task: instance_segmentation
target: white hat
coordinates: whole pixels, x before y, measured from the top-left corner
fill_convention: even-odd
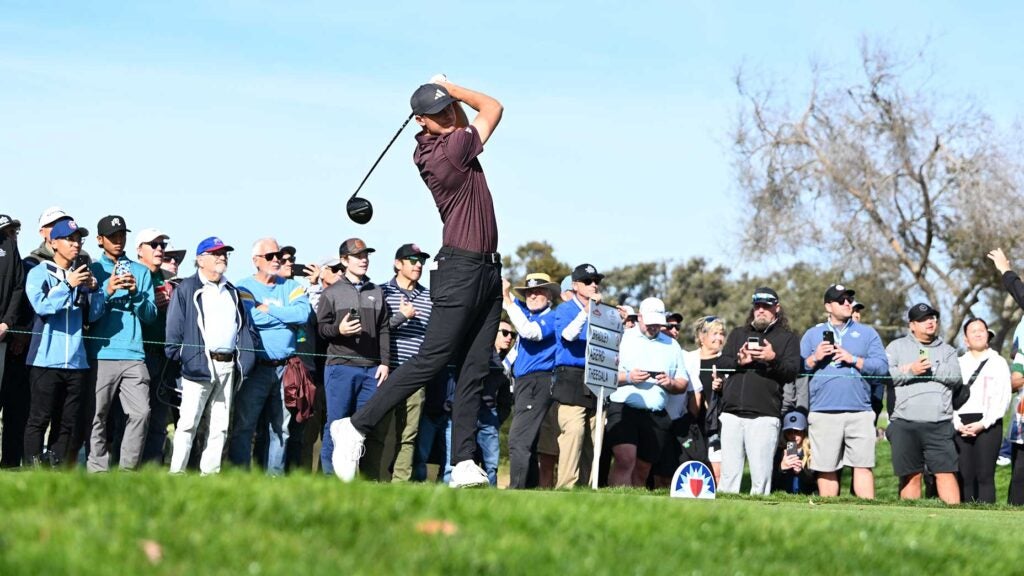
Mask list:
[[[151,242],[159,238],[169,239],[170,237],[156,228],[146,228],[137,233],[135,239],[135,246],[137,247],[145,243]]]
[[[665,305],[661,299],[651,297],[645,299],[640,303],[639,310],[639,316],[642,322],[646,325],[666,325]]]
[[[40,229],[51,225],[60,220],[70,218],[70,215],[65,212],[60,206],[52,206],[45,209],[42,213],[39,218],[38,226]]]
[[[340,258],[336,257],[326,258],[318,262],[318,266],[323,267],[328,267],[333,268],[341,264]]]

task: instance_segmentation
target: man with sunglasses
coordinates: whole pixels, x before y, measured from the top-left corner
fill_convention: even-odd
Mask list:
[[[107,426],[115,394],[119,396],[121,409],[127,418],[120,444],[120,468],[134,470],[139,463],[149,426],[150,412],[150,374],[145,361],[143,326],[157,322],[157,308],[150,270],[141,263],[129,260],[125,252],[128,229],[123,217],[109,214],[97,223],[97,242],[102,252],[90,268],[99,283],[106,302],[105,313],[91,323],[86,348],[90,358],[96,360],[91,373],[95,383],[94,396],[86,395],[83,406],[88,405],[85,414],[92,422],[87,469],[91,472],[106,472],[109,467],[108,438],[117,434],[108,432]]]
[[[282,278],[278,274],[283,253],[274,238],[261,238],[252,245],[252,260],[257,272],[238,283],[239,294],[264,346],[256,352],[257,364],[238,393],[234,403],[234,418],[228,452],[229,459],[233,465],[248,468],[251,462],[253,437],[263,414],[270,427],[267,445],[266,470],[269,475],[284,474],[291,413],[285,406],[282,380],[286,364],[296,353],[296,334],[294,327],[304,325],[309,318],[310,304],[304,288],[296,280]]]
[[[184,259],[187,251],[183,249],[177,249],[169,244],[163,252],[163,256],[162,263],[160,267],[166,280],[176,280],[179,276],[179,268]]]
[[[156,228],[147,228],[136,234],[135,243],[138,261],[149,270],[154,291],[154,300],[156,307],[155,321],[143,325],[142,332],[146,366],[150,376],[149,399],[150,415],[147,433],[141,457],[141,462],[162,464],[164,457],[164,446],[167,435],[167,426],[170,413],[166,392],[174,388],[179,369],[165,356],[163,342],[166,331],[167,308],[173,287],[165,278],[161,269],[169,236]]]
[[[395,406],[431,380],[452,361],[460,363],[452,415],[453,421],[452,451],[454,466],[451,484],[456,487],[488,484],[487,474],[474,462],[476,426],[484,381],[501,312],[501,256],[497,253],[498,235],[492,197],[478,156],[501,120],[503,107],[495,98],[451,83],[440,75],[415,90],[410,102],[416,122],[423,128],[417,135],[414,161],[438,208],[443,224],[443,245],[435,259],[436,268],[431,275],[434,320],[419,353],[403,365],[381,391],[351,418],[340,420],[333,431],[338,447],[339,478],[349,482],[355,475],[366,434]],[[478,112],[470,123],[462,107],[462,102]]]
[[[889,373],[888,361],[882,341],[874,329],[853,320],[854,290],[837,283],[824,292],[824,306],[829,319],[805,331],[800,345],[804,371],[810,374],[808,427],[811,446],[810,469],[816,472],[818,489],[820,496],[839,496],[839,473],[844,466],[852,467],[854,492],[858,497],[874,499],[875,431],[871,401],[873,389],[882,385],[882,378]]]
[[[556,488],[565,488],[588,485],[593,459],[593,442],[596,426],[604,424],[596,422],[596,397],[584,383],[584,374],[588,328],[588,316],[591,302],[601,302],[600,284],[604,277],[593,265],[584,262],[572,271],[572,286],[575,298],[555,309],[555,326],[557,341],[552,397],[557,407],[558,437],[557,441],[559,449]]]
[[[432,310],[429,290],[419,283],[426,261],[431,257],[417,245],[411,243],[400,246],[394,256],[393,268],[396,274],[382,289],[391,314],[389,322],[391,337],[391,371],[395,370],[419,351],[424,339]],[[396,440],[392,478],[393,482],[407,482],[412,479],[416,446],[425,391],[421,389],[394,408],[393,418],[385,418],[384,423],[390,422],[394,424]]]
[[[722,394],[722,412],[720,417],[722,454],[720,492],[738,493],[743,475],[745,458],[749,463],[751,479],[751,495],[766,495],[770,493],[774,454],[780,433],[783,387],[797,378],[801,363],[799,341],[789,327],[788,319],[775,291],[767,287],[760,287],[753,293],[751,310],[745,322],[731,331],[723,348],[718,371],[735,372],[724,384]]]

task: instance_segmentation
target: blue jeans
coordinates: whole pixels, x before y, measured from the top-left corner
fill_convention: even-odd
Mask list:
[[[445,483],[450,482],[451,470],[451,444],[452,422],[450,413],[444,412],[432,415],[424,412],[421,416],[413,467],[412,480],[420,482],[425,481],[427,473],[427,462],[438,434],[444,433],[445,447],[445,458],[443,478]]]
[[[330,475],[334,473],[332,461],[334,446],[330,431],[331,424],[335,421],[349,417],[371,399],[377,390],[377,381],[375,377],[377,366],[361,367],[341,365],[328,365],[325,369],[326,420],[322,437],[321,468],[324,473]]]
[[[285,468],[285,449],[289,434],[288,429],[292,414],[284,406],[283,386],[281,381],[284,370],[283,366],[268,366],[257,364],[244,380],[234,399],[231,437],[228,452],[229,459],[232,464],[248,468],[252,458],[253,437],[260,419],[260,415],[266,410],[271,428],[268,440],[267,455],[267,473],[271,475],[283,475]]]
[[[443,481],[448,484],[451,479],[451,447],[452,421],[449,413],[445,412],[439,415],[431,416],[424,413],[421,417],[412,477],[413,481],[424,481],[426,477],[426,464],[437,436],[443,429],[445,436],[445,459]],[[499,433],[497,409],[481,405],[478,415],[476,440],[479,454],[490,484],[496,486],[499,455]]]
[[[477,432],[477,441],[480,458],[491,485],[496,487],[497,481],[497,473],[499,458],[499,421],[496,407],[490,408],[482,404],[478,413]]]

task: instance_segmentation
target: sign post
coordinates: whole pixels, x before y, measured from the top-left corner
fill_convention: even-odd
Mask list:
[[[597,397],[596,430],[594,441],[594,453],[591,471],[591,487],[597,490],[598,484],[600,457],[602,451],[604,424],[604,404],[606,396],[617,388],[618,370],[618,352],[623,333],[623,326],[618,310],[614,307],[591,300],[589,313],[584,382]]]

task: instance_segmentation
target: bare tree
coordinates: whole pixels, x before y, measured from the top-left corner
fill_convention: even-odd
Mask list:
[[[862,76],[849,82],[814,66],[806,101],[794,108],[770,88],[752,88],[744,72],[737,74],[736,83],[742,102],[734,135],[735,164],[744,198],[754,209],[743,239],[744,247],[782,251],[859,273],[886,273],[899,280],[892,288],[906,294],[908,301],[925,299],[944,312],[946,341],[952,341],[972,307],[999,290],[998,277],[983,255],[997,245],[1012,250],[1020,245],[1018,230],[1024,219],[1020,154],[1008,138],[1001,138],[991,118],[974,103],[942,99],[930,87],[936,78],[926,74],[922,59],[902,60],[864,40],[860,54]],[[984,311],[1008,326],[1015,308],[996,305]]]

